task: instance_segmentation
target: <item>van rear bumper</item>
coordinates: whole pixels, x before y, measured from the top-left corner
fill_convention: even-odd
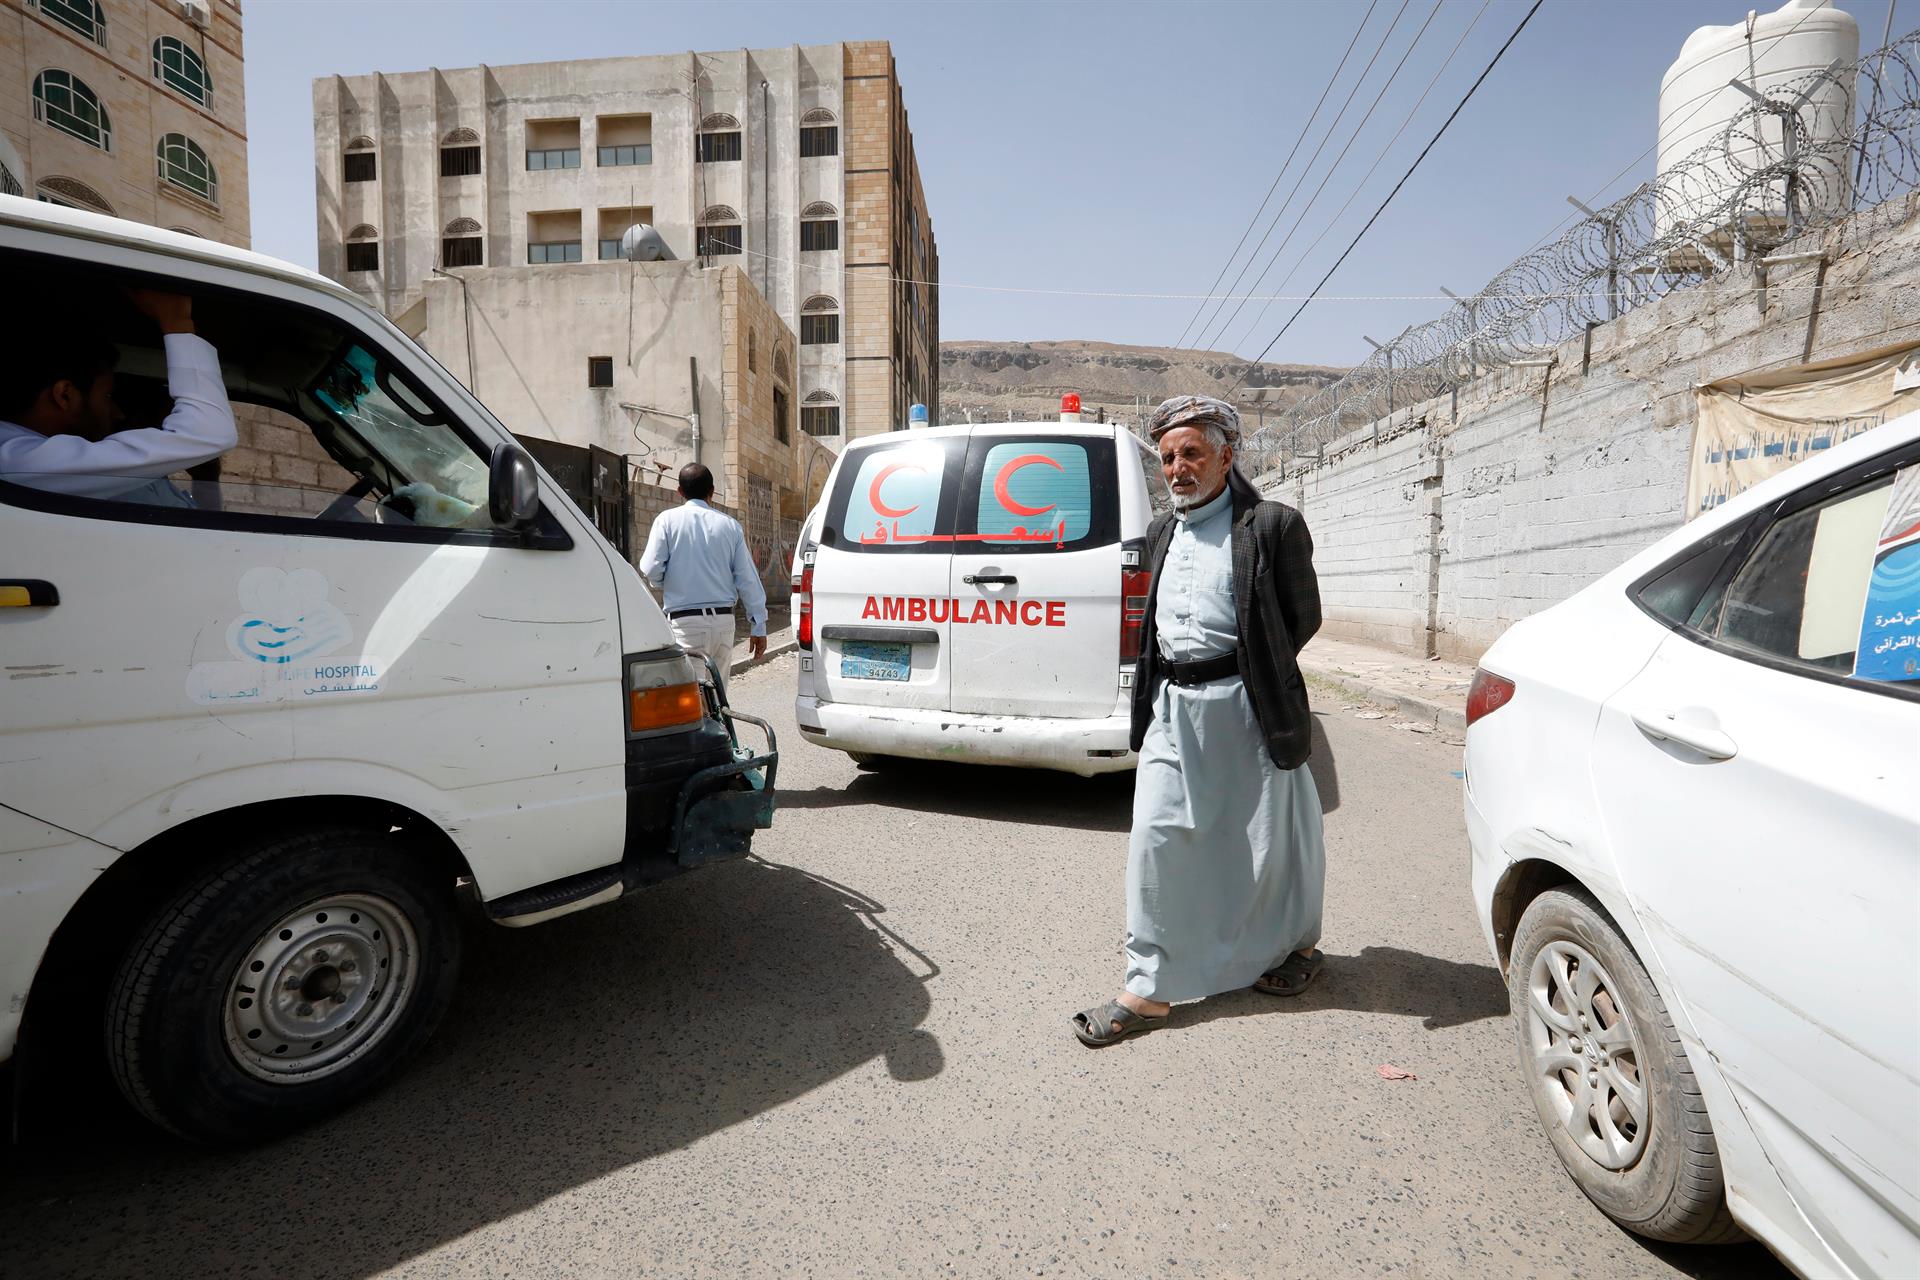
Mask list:
[[[1134,769],[1138,759],[1129,749],[1130,717],[1119,715],[1096,719],[1006,716],[927,709],[859,706],[797,697],[796,716],[802,737],[815,744],[839,750],[909,758],[1054,769],[1088,776]]]

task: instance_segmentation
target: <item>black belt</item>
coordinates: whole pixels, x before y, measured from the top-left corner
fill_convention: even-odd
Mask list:
[[[669,619],[678,619],[690,616],[718,616],[722,615],[731,616],[733,612],[732,607],[701,607],[675,610],[668,612]]]
[[[1188,661],[1179,661],[1161,657],[1160,672],[1170,683],[1181,686],[1199,685],[1239,674],[1237,656],[1234,652],[1203,659]]]

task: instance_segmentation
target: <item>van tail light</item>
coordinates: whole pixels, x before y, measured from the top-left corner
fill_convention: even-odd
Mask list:
[[[1121,662],[1132,662],[1138,658],[1144,629],[1150,574],[1143,565],[1144,547],[1139,541],[1123,545],[1121,576],[1120,657]]]
[[[1481,718],[1499,709],[1512,700],[1517,688],[1513,681],[1481,668],[1476,671],[1467,699],[1465,712],[1466,722],[1469,727]]]
[[[812,589],[814,569],[810,559],[804,567],[797,584],[797,608],[796,639],[799,647],[811,649],[814,637]]]

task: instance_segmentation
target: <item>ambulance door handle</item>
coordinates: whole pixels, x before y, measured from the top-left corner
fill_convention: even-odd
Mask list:
[[[51,607],[59,604],[59,592],[53,584],[44,580],[18,579],[0,579],[0,608],[13,607]]]
[[[1015,575],[992,574],[968,574],[963,576],[963,583],[970,585],[1018,585],[1018,580]]]

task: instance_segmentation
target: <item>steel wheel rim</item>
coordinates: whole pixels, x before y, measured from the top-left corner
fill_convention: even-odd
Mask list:
[[[1644,1153],[1650,1132],[1649,1107],[1640,1039],[1606,969],[1591,953],[1572,941],[1558,940],[1549,943],[1535,956],[1528,978],[1527,1037],[1533,1086],[1546,1101],[1564,1132],[1592,1161],[1613,1172],[1628,1168]]]
[[[338,1073],[390,1034],[416,991],[419,965],[418,936],[404,912],[390,900],[371,893],[333,894],[303,905],[266,929],[243,956],[228,984],[224,1017],[225,1038],[234,1062],[250,1075],[275,1084],[301,1083]]]

